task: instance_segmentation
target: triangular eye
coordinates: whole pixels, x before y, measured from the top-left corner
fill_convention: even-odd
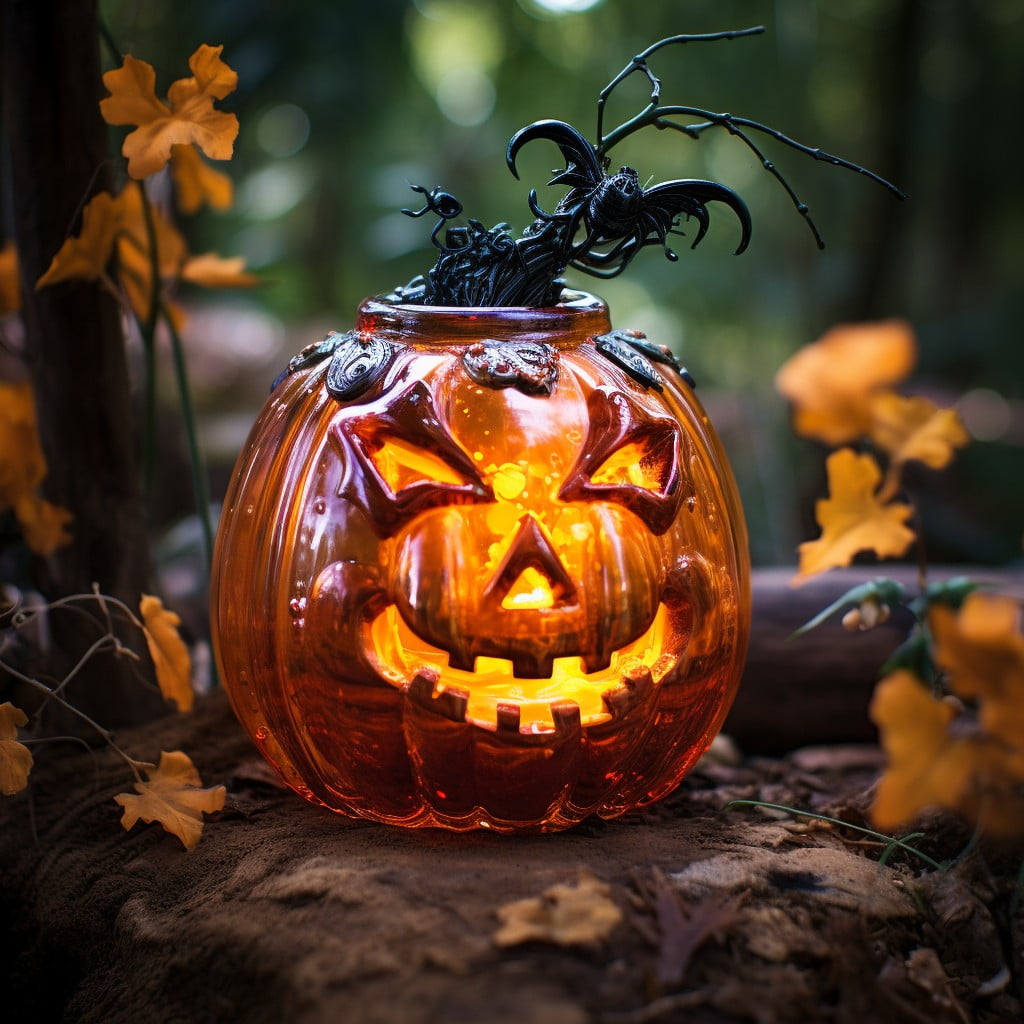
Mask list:
[[[367,453],[391,492],[396,495],[409,486],[419,483],[437,483],[461,486],[471,483],[463,474],[437,455],[393,435],[376,438],[381,446]]]
[[[598,485],[623,485],[637,487],[663,496],[674,479],[677,457],[676,449],[678,434],[673,430],[667,430],[660,434],[651,434],[633,440],[625,444],[606,458],[590,476],[591,483]]]
[[[656,536],[665,532],[672,523],[691,485],[687,473],[689,442],[675,421],[636,404],[625,394],[614,389],[596,388],[588,398],[589,428],[579,459],[568,474],[559,492],[561,501],[611,501],[631,509]]]
[[[455,443],[446,424],[438,417],[428,385],[421,379],[397,395],[387,394],[364,408],[343,411],[331,429],[331,437],[339,452],[342,472],[336,494],[351,501],[364,512],[376,533],[382,537],[391,536],[399,527],[424,510],[446,505],[493,501],[493,492],[480,478],[470,457]]]

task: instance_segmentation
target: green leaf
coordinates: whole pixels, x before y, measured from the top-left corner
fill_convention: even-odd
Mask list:
[[[910,635],[890,656],[882,667],[880,675],[885,676],[901,669],[907,670],[920,680],[931,685],[934,681],[937,674],[931,651],[931,645],[926,631],[919,625],[914,627]]]
[[[976,582],[964,576],[958,576],[948,580],[929,584],[921,595],[914,599],[909,606],[914,615],[919,619],[923,618],[932,604],[939,603],[947,605],[958,611],[968,595],[985,584]]]
[[[890,607],[904,603],[906,595],[905,589],[901,583],[888,578],[880,577],[854,587],[838,598],[790,635],[790,640],[800,636],[819,625],[832,615],[850,606],[859,606],[867,600],[873,599]]]

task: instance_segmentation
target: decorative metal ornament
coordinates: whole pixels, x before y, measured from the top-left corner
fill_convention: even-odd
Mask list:
[[[490,339],[485,339],[470,346],[463,355],[463,361],[469,375],[480,384],[492,387],[515,387],[526,394],[549,395],[553,391],[558,375],[558,352],[551,345],[529,343],[517,345]]]
[[[663,390],[663,380],[645,356],[632,343],[635,339],[624,336],[623,332],[614,331],[594,338],[597,349],[642,385],[659,391]]]
[[[396,347],[388,341],[372,337],[368,338],[355,334],[347,334],[333,351],[325,380],[327,390],[332,396],[340,401],[355,399],[366,392],[370,387],[380,381],[394,358]]]

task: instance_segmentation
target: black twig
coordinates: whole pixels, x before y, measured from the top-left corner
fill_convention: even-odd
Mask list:
[[[601,90],[597,102],[597,154],[602,157],[614,143],[606,144],[603,133],[603,117],[605,104],[613,91],[627,78],[635,72],[642,71],[648,79],[652,88],[650,103],[653,108],[659,103],[661,81],[653,75],[647,63],[648,58],[659,50],[671,45],[735,39],[764,33],[764,26],[755,26],[745,29],[703,34],[681,34],[663,39],[653,44],[635,57]]]

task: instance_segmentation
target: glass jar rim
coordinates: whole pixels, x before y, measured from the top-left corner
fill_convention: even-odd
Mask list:
[[[379,296],[366,299],[359,307],[356,330],[385,339],[429,345],[448,345],[471,344],[486,340],[552,344],[556,346],[579,344],[584,339],[606,333],[611,329],[607,305],[601,299],[586,292],[566,290],[558,305],[547,307],[449,307],[395,303]]]

